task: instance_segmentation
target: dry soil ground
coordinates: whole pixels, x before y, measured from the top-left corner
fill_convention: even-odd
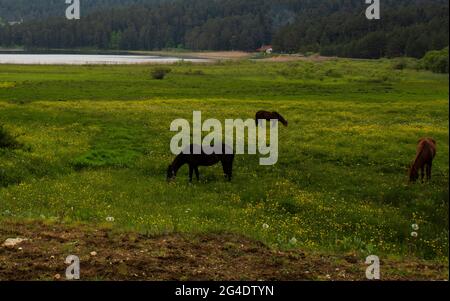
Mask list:
[[[65,258],[69,255],[78,255],[81,261],[81,280],[364,280],[366,266],[363,259],[353,254],[334,256],[322,254],[313,254],[300,251],[282,251],[272,250],[262,244],[243,237],[227,234],[184,235],[176,234],[161,236],[150,236],[120,232],[107,228],[94,229],[86,226],[71,226],[30,221],[25,223],[7,222],[0,222],[0,237],[1,243],[8,238],[25,238],[29,240],[13,247],[0,246],[0,280],[64,280],[66,267]],[[448,266],[436,263],[413,260],[381,260],[382,280],[443,280],[448,278]]]

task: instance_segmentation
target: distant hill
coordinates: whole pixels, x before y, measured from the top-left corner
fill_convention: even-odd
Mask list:
[[[75,48],[83,47],[103,49],[140,50],[155,50],[165,48],[185,48],[195,50],[239,50],[252,51],[264,44],[273,44],[275,52],[319,52],[324,55],[334,55],[346,57],[371,58],[404,56],[421,57],[429,50],[441,49],[448,46],[448,23],[449,5],[447,0],[382,0],[381,20],[367,20],[364,13],[367,6],[364,0],[175,0],[100,0],[82,1],[83,18],[78,21],[69,21],[64,18],[65,3],[61,0],[34,1],[0,0],[0,5],[14,7],[9,13],[0,14],[3,19],[24,17],[25,23],[18,25],[0,27],[0,46],[24,46],[28,48]],[[56,4],[58,8],[51,8],[51,3]]]

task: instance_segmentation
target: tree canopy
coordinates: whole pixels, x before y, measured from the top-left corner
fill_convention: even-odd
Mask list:
[[[27,48],[79,48],[84,47],[102,49],[141,50],[154,50],[179,47],[195,50],[254,50],[264,44],[273,44],[276,52],[318,52],[322,54],[361,58],[371,58],[404,56],[421,57],[430,50],[442,49],[448,45],[448,0],[382,0],[381,20],[366,20],[365,13],[367,6],[363,0],[188,0],[93,0],[82,3],[83,19],[69,21],[64,18],[65,1],[54,0],[40,1],[14,0],[0,0],[0,17],[6,20],[22,18],[26,21],[21,24],[0,26],[0,46],[23,46]],[[3,12],[4,7],[11,7],[7,14]],[[58,8],[51,9],[51,4]]]

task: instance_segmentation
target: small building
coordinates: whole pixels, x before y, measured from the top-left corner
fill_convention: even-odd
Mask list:
[[[273,53],[273,49],[272,45],[263,45],[262,47],[257,49],[257,52],[259,52],[267,54],[271,54]]]

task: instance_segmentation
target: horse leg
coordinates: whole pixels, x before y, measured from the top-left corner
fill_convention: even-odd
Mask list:
[[[196,176],[198,182],[199,180],[199,172],[198,167],[197,165],[194,169]]]
[[[425,169],[425,165],[421,167],[421,182],[424,183]]]
[[[228,181],[231,181],[232,177],[232,168],[229,167],[230,163],[225,160],[223,161],[222,162],[223,170],[224,174],[226,177]]]
[[[226,161],[224,160],[221,161],[222,165],[223,171],[225,177],[227,177],[227,174]]]
[[[233,172],[233,162],[232,159],[229,163],[228,161],[228,179],[231,183]]]
[[[226,169],[228,169],[228,181],[231,182],[232,180],[232,167],[230,162],[230,166]]]
[[[189,182],[192,183],[193,175],[194,167],[191,165],[189,165]]]
[[[428,181],[431,181],[432,175],[432,163],[431,161],[428,165],[428,169],[427,172],[428,170],[427,177]]]

